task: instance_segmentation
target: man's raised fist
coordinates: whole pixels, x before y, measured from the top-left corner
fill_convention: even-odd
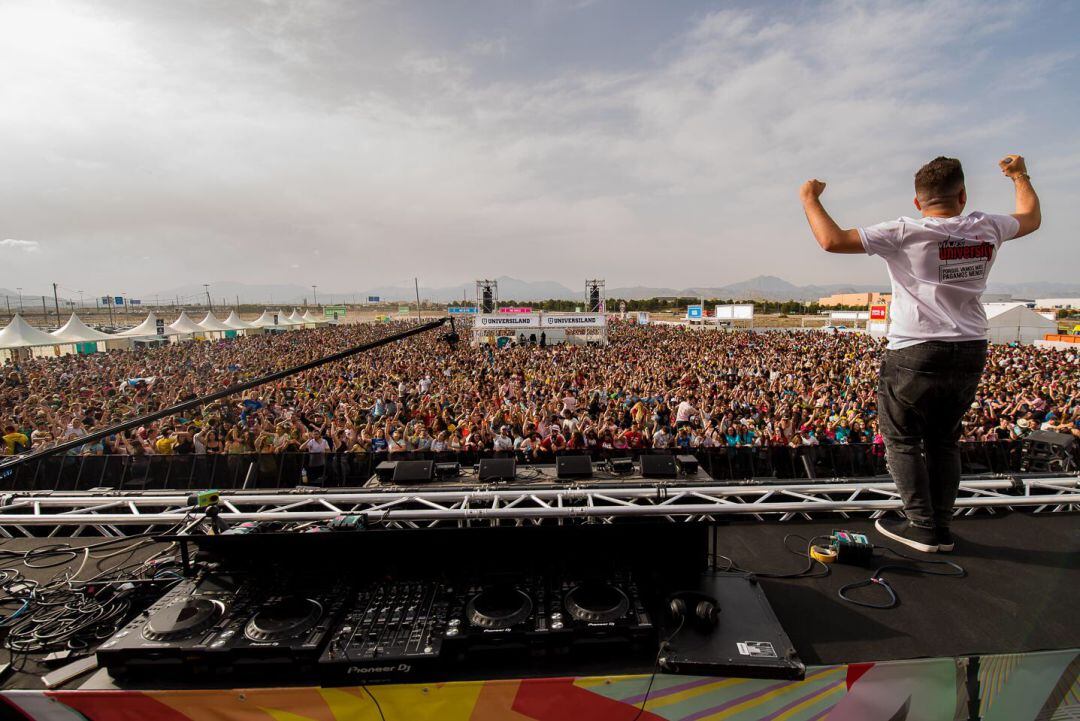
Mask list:
[[[817,179],[809,179],[800,187],[800,197],[804,203],[818,198],[823,192],[826,186],[826,183]]]
[[[1019,155],[1007,155],[999,161],[999,166],[1004,174],[1011,178],[1020,175],[1027,174],[1026,164],[1023,157]]]

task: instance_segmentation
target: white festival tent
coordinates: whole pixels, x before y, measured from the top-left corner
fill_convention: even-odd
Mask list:
[[[186,311],[182,311],[180,316],[173,323],[167,326],[178,334],[199,334],[203,333],[205,329],[201,327],[190,318],[186,313]]]
[[[275,325],[274,318],[275,314],[268,310],[264,310],[261,316],[250,324],[253,327],[259,328],[266,327],[272,327],[285,325],[279,321],[283,320],[283,316],[279,313],[277,314],[279,322]]]
[[[1048,319],[1021,303],[990,303],[984,304],[988,325],[988,338],[991,344],[1003,344],[1015,342],[1022,344],[1030,344],[1044,339],[1045,335],[1057,333],[1057,323]]]
[[[299,313],[297,309],[294,309],[292,313],[289,317],[290,321],[296,324],[302,324],[306,322],[302,316]]]
[[[207,313],[205,318],[197,324],[201,328],[208,331],[229,331],[235,329],[221,321],[211,311]]]
[[[155,312],[151,311],[143,322],[132,328],[115,335],[122,337],[144,338],[158,335],[157,328],[157,323],[158,319]],[[178,334],[169,327],[164,325],[164,335],[169,336],[177,335]]]
[[[254,325],[242,320],[234,309],[223,324],[232,329],[236,329],[240,330],[245,329],[251,329],[255,327]]]
[[[0,348],[22,348],[34,346],[52,346],[64,342],[51,335],[32,326],[23,319],[21,315],[16,313],[8,325],[0,331]]]
[[[104,333],[89,327],[73,312],[66,324],[50,334],[58,342],[76,343],[80,342],[101,341],[117,340],[116,336]]]
[[[278,310],[279,325],[288,326],[294,326],[298,324],[291,316],[286,314],[282,310]]]
[[[319,318],[313,315],[310,310],[307,310],[301,318],[306,322],[311,323],[324,323],[328,320],[324,318]]]

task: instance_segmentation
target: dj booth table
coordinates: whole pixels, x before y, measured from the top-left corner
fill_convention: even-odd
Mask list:
[[[894,610],[873,610],[846,604],[836,597],[837,587],[867,575],[866,569],[835,565],[829,578],[761,581],[767,597],[807,668],[804,680],[794,681],[657,674],[650,690],[651,665],[614,659],[604,664],[571,664],[564,673],[517,672],[456,681],[341,687],[288,686],[232,688],[227,677],[194,688],[169,677],[116,685],[103,670],[74,682],[68,690],[42,691],[36,675],[9,676],[1,698],[30,719],[123,719],[212,720],[380,719],[400,719],[591,719],[634,720],[648,693],[641,719],[836,720],[965,719],[1007,720],[1073,718],[1080,710],[1080,626],[1075,619],[1075,601],[1080,591],[1080,542],[1076,514],[1009,514],[958,519],[956,529],[960,542],[952,558],[968,570],[966,579],[900,575],[892,581],[902,601]],[[732,523],[715,527],[716,549],[745,568],[760,572],[794,570],[801,561],[783,550],[782,537],[789,532],[809,536],[830,531],[837,523],[815,521],[783,524]],[[844,527],[873,533],[868,520],[846,520]],[[4,548],[29,547],[46,539],[6,541]]]

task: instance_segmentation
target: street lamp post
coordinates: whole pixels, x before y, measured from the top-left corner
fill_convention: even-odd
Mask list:
[[[316,290],[317,286],[313,284],[311,287],[312,287],[313,291],[313,302],[316,307],[318,307],[317,295]]]
[[[18,305],[20,314],[24,313],[23,309],[22,294],[21,295],[22,288],[17,286],[18,300]]]

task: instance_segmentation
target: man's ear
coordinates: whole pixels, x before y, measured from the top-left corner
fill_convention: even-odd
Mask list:
[[[922,209],[920,202],[917,196],[913,198],[913,202],[914,206],[917,210],[921,211]]]
[[[967,201],[966,188],[961,188],[958,199],[959,205],[961,212],[965,206]]]

